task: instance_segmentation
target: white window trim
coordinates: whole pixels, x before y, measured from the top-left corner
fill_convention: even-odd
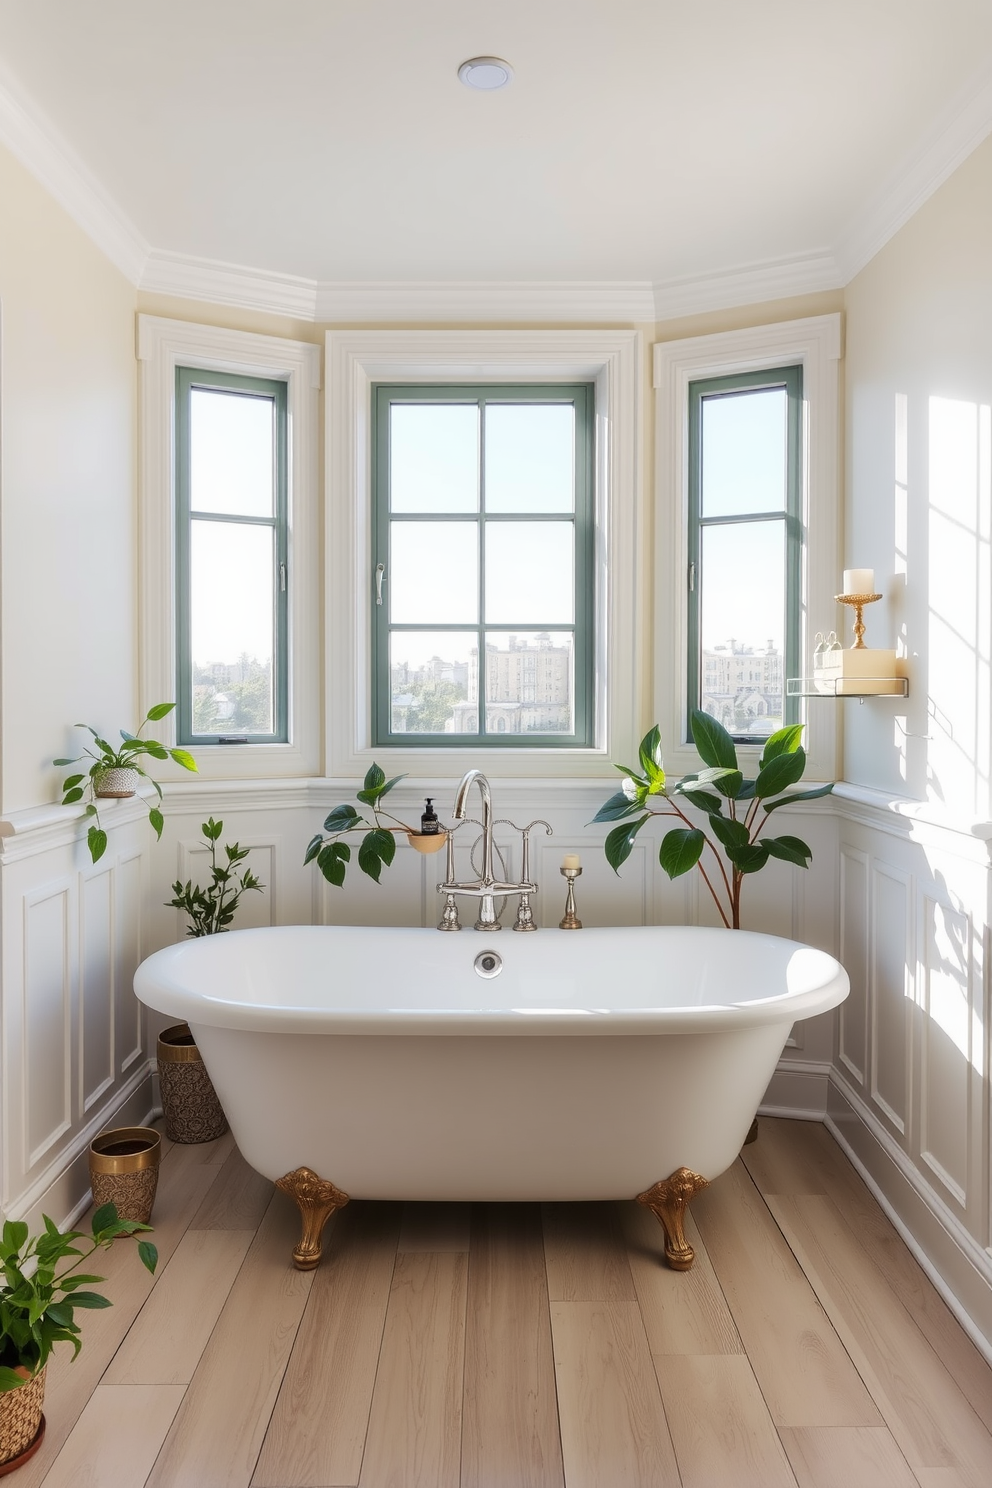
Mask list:
[[[640,592],[637,545],[640,339],[638,331],[328,331],[326,352],[327,504],[326,541],[327,607],[326,774],[343,778],[363,774],[373,758],[389,759],[389,770],[445,778],[460,775],[467,761],[502,777],[602,777],[607,762],[629,748],[635,735],[636,621]],[[594,381],[596,389],[596,741],[589,749],[542,747],[508,750],[467,745],[463,750],[371,746],[371,465],[370,390],[373,382],[450,382]]]
[[[800,660],[804,665],[812,650],[812,631],[832,626],[840,580],[841,506],[839,495],[839,362],[841,355],[841,315],[834,314],[657,344],[653,347],[657,443],[657,514],[655,552],[656,634],[654,684],[655,708],[664,741],[666,769],[680,775],[698,768],[698,757],[691,745],[686,745],[688,664],[688,387],[693,380],[800,363],[803,369],[803,519],[806,537],[803,555]],[[842,706],[828,699],[809,709],[803,699],[804,743],[809,756],[807,781],[834,779],[838,765]],[[741,761],[756,762],[761,745],[737,745]]]
[[[137,332],[140,435],[139,554],[140,693],[142,709],[176,698],[175,485],[175,373],[178,365],[287,381],[290,611],[289,616],[289,742],[239,746],[205,745],[195,749],[200,775],[210,780],[317,774],[320,764],[319,571],[317,508],[320,347],[313,344],[139,314]],[[172,716],[161,725],[174,735]]]

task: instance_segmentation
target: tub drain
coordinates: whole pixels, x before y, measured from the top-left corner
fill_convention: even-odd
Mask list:
[[[499,953],[491,950],[481,952],[475,959],[474,967],[479,977],[490,978],[497,976],[502,969],[503,961]]]

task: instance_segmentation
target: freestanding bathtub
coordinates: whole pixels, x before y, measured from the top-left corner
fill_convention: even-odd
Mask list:
[[[434,1200],[585,1200],[639,1197],[664,1225],[668,1263],[684,1270],[693,1262],[681,1225],[691,1193],[730,1167],[740,1148],[794,1022],[837,1006],[849,993],[848,975],[831,956],[796,942],[749,932],[686,927],[596,928],[573,933],[443,935],[423,929],[300,926],[240,931],[182,942],[151,955],[137,970],[134,990],[146,1005],[189,1023],[244,1158],[298,1201],[305,1230],[294,1257],[301,1268],[318,1264],[323,1223],[348,1198]]]

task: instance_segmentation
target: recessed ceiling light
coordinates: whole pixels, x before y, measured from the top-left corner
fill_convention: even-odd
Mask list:
[[[513,70],[507,62],[499,58],[488,56],[480,56],[468,60],[462,63],[458,70],[458,77],[466,86],[477,90],[490,91],[504,87],[512,80]]]

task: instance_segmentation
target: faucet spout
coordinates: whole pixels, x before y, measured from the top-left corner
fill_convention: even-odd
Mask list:
[[[456,792],[453,814],[456,819],[463,820],[467,814],[467,798],[473,784],[478,784],[482,802],[483,848],[482,885],[493,883],[493,820],[491,790],[488,780],[484,773],[477,769],[470,769],[463,777]]]
[[[496,898],[515,893],[524,894],[537,892],[537,886],[528,880],[527,872],[520,883],[505,882],[495,876],[493,867],[494,853],[493,829],[494,825],[491,791],[487,777],[479,769],[470,769],[463,777],[457,788],[453,810],[454,818],[459,821],[466,819],[468,797],[473,785],[478,786],[482,802],[483,852],[482,870],[479,878],[470,882],[457,882],[453,873],[453,856],[449,839],[449,866],[444,883],[436,887],[450,899],[459,894],[479,899],[479,913],[475,926],[476,930],[497,931],[501,928],[495,905]],[[457,925],[447,910],[439,928],[454,929]]]

